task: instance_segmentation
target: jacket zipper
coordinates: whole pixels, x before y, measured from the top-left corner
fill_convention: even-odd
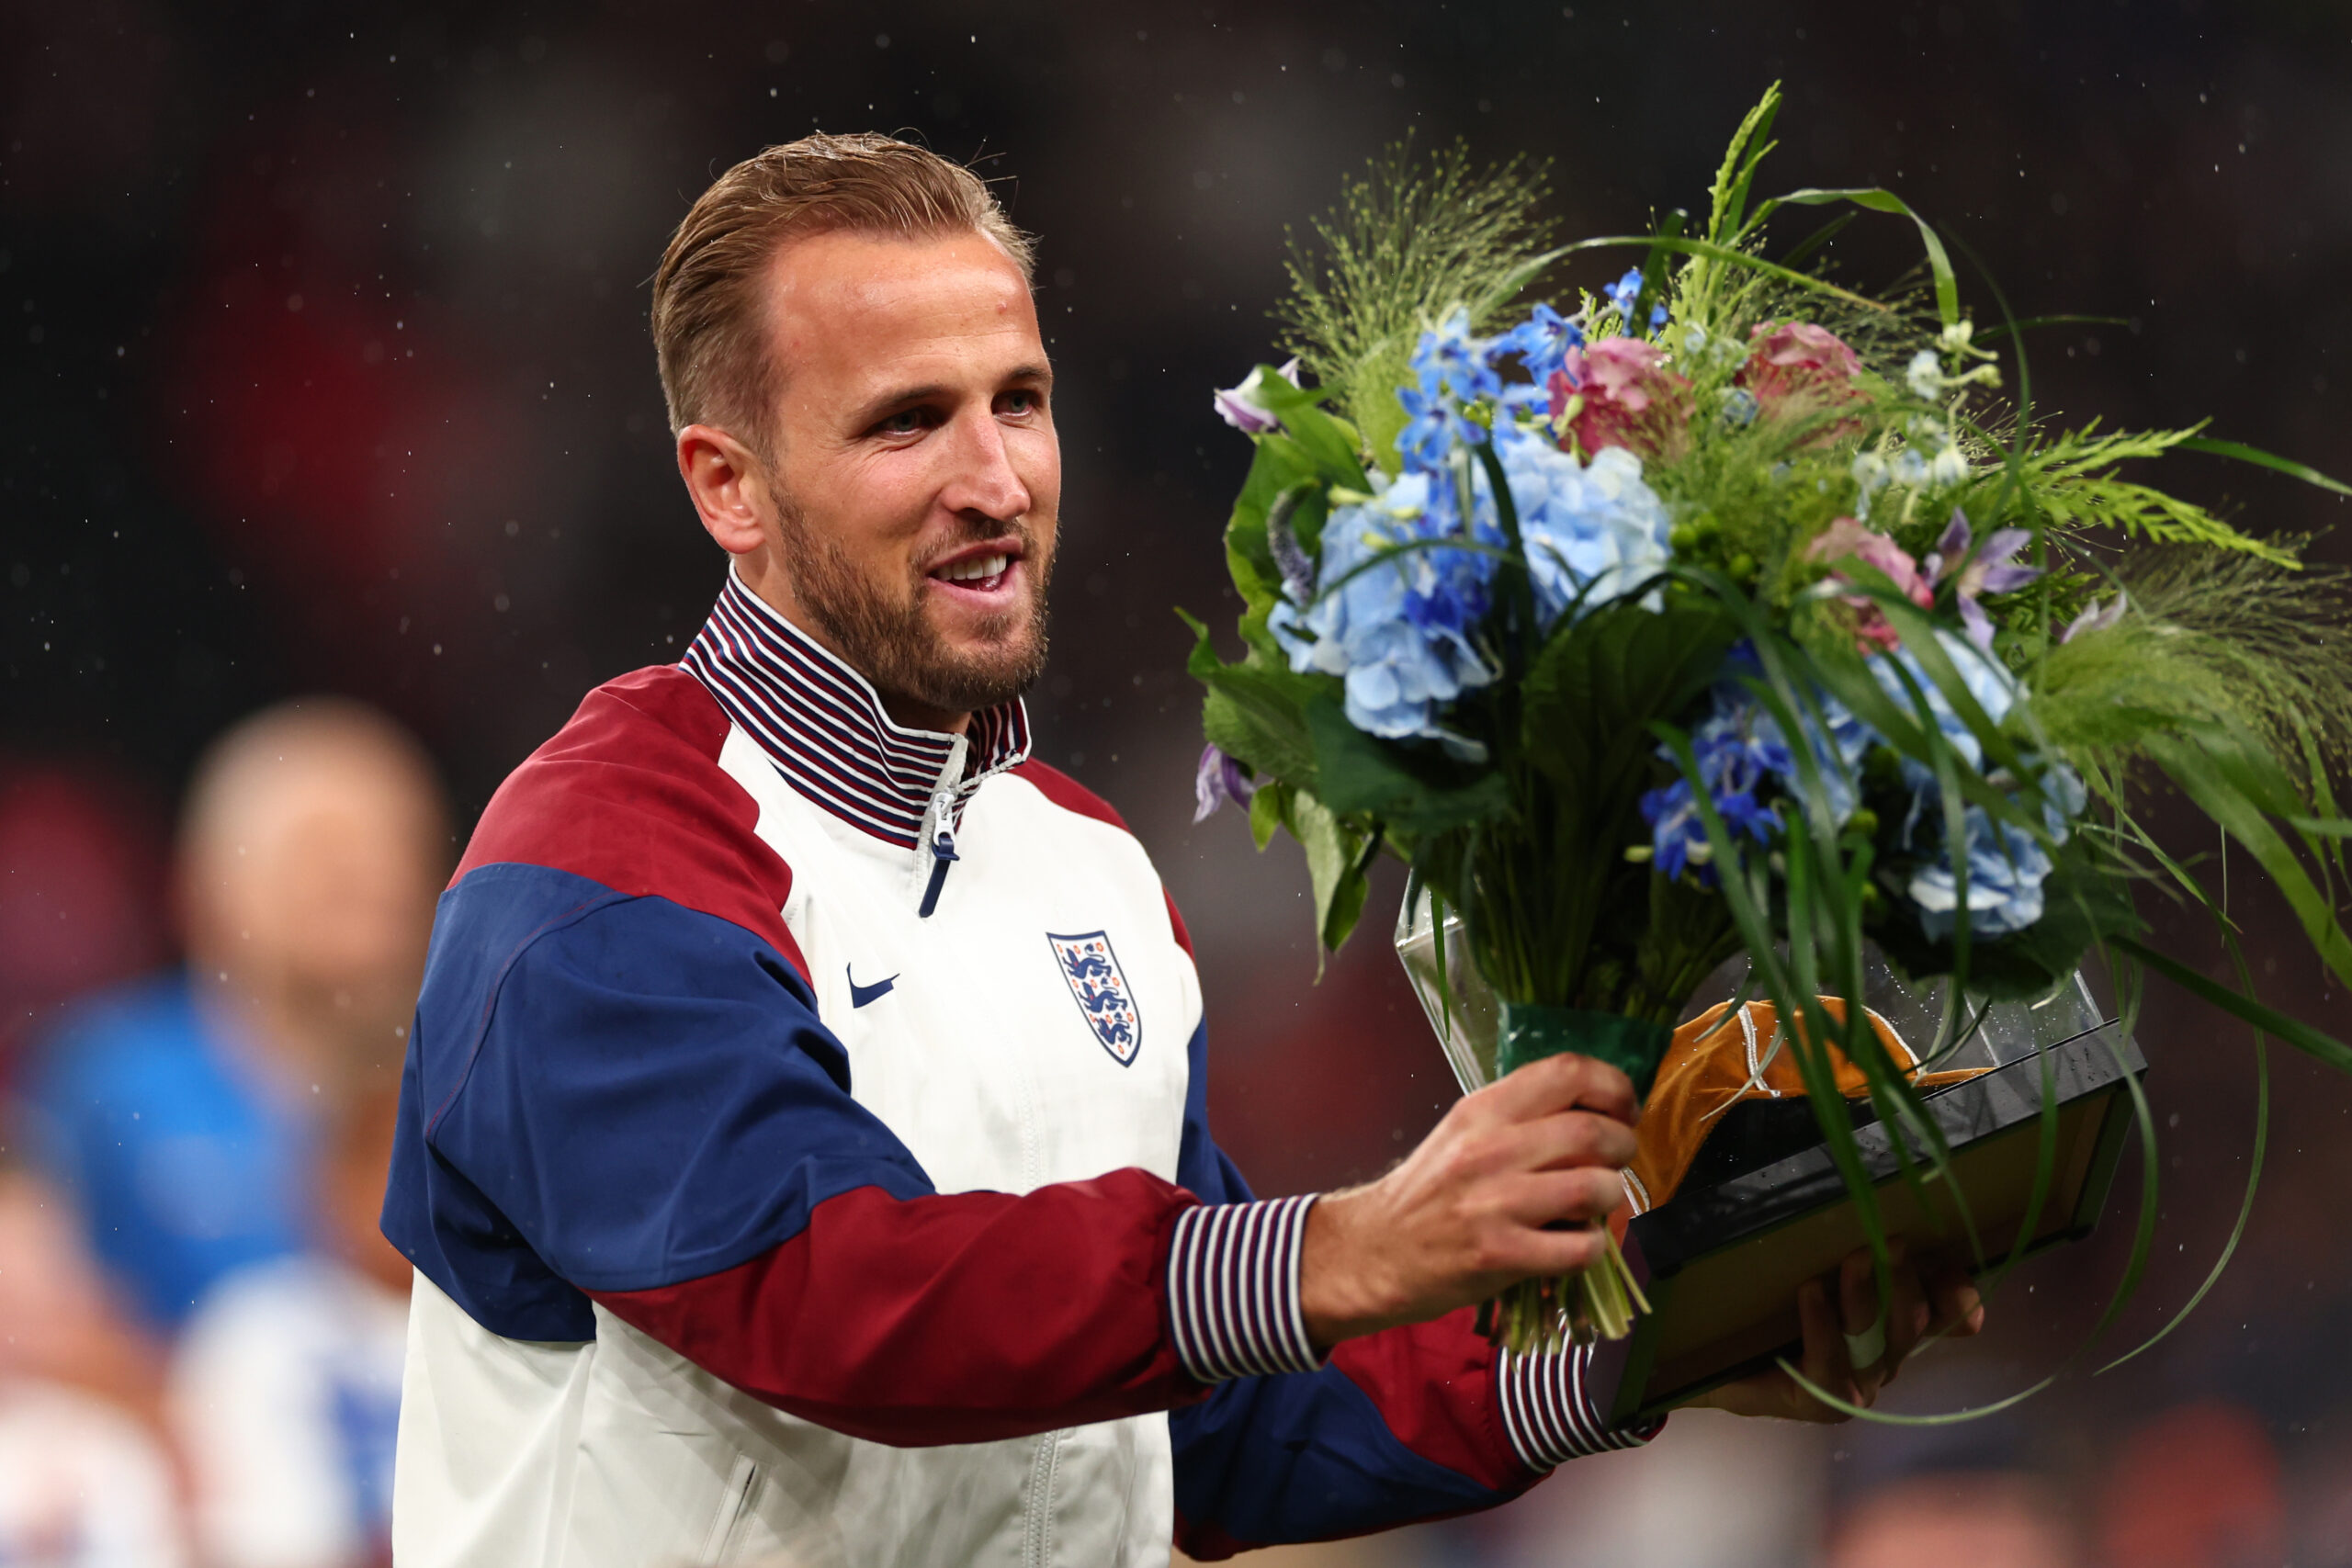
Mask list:
[[[961,783],[968,747],[967,738],[956,736],[934,787],[920,835],[917,862],[926,850],[931,858],[918,912],[920,919],[933,916],[943,892],[949,868],[958,858],[955,842],[954,818],[956,789]]]

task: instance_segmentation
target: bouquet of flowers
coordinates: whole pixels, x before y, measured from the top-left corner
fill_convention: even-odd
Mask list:
[[[2333,906],[2346,834],[2331,788],[2352,748],[2352,650],[2340,572],[2301,559],[2305,540],[2258,536],[2124,472],[2177,450],[2243,459],[2344,491],[2311,469],[2194,429],[2130,433],[2050,426],[2034,410],[2018,321],[1975,328],[1939,236],[1885,190],[1807,190],[1752,200],[1779,97],[1770,92],[1738,128],[1696,226],[1675,211],[1650,234],[1548,246],[1534,223],[1542,176],[1522,161],[1476,174],[1461,152],[1378,164],[1292,257],[1288,365],[1261,365],[1215,405],[1257,448],[1226,534],[1242,657],[1227,661],[1199,621],[1190,669],[1206,686],[1201,809],[1244,800],[1260,846],[1280,827],[1304,845],[1322,943],[1336,948],[1359,919],[1374,855],[1393,852],[1500,1003],[1498,1072],[1560,1049],[1601,1055],[1645,1084],[1694,987],[1739,953],[1782,1020],[1822,1130],[1888,1269],[1833,1051],[1859,1069],[1916,1182],[1932,1179],[1949,1155],[1915,1078],[1838,996],[1861,996],[1866,953],[1947,985],[1941,1055],[1964,1031],[1972,1002],[2047,997],[2100,955],[2129,1010],[2149,969],[2339,1067],[2352,1050],[2146,944],[2132,893],[2143,881],[2222,916],[2195,867],[2154,840],[2133,810],[2145,785],[2165,780],[2269,873],[2325,965],[2352,984],[2352,947]],[[1776,255],[1766,245],[1776,215],[1838,203],[1916,222],[1927,262],[1909,288],[1867,297],[1808,265],[1851,212]],[[1624,1333],[1640,1297],[1620,1262],[1506,1296],[1489,1331],[1517,1348]],[[1624,245],[1647,254],[1611,285],[1529,303],[1523,296],[1577,252]]]

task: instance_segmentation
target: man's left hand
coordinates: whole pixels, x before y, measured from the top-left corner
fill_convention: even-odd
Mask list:
[[[1867,1341],[1879,1316],[1872,1258],[1867,1247],[1849,1254],[1836,1274],[1808,1280],[1798,1290],[1797,1303],[1803,1329],[1802,1374],[1809,1383],[1855,1406],[1869,1408],[1916,1348],[1931,1337],[1963,1337],[1979,1332],[1984,1317],[1981,1296],[1964,1270],[1946,1265],[1922,1267],[1910,1261],[1899,1238],[1892,1246],[1894,1299],[1883,1324],[1883,1354],[1858,1368],[1850,1348],[1856,1340]],[[1822,1402],[1785,1371],[1777,1367],[1697,1395],[1682,1408],[1717,1408],[1737,1415],[1818,1422],[1842,1422],[1849,1414]]]

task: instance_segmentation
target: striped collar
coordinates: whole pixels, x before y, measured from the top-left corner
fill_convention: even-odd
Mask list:
[[[922,843],[935,796],[946,795],[956,818],[981,781],[1027,759],[1031,739],[1024,706],[1018,697],[975,713],[965,736],[903,728],[889,719],[872,683],[751,592],[731,569],[712,614],[680,663],[707,688],[731,720],[765,750],[787,783],[809,800],[877,839],[910,851]]]

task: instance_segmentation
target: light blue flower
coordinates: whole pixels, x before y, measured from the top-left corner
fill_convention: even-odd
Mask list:
[[[1490,359],[1510,355],[1519,357],[1531,377],[1532,389],[1548,400],[1548,385],[1551,376],[1564,369],[1566,351],[1586,342],[1578,324],[1561,316],[1551,305],[1538,302],[1527,321],[1492,341]]]
[[[1443,706],[1495,677],[1472,636],[1489,605],[1495,556],[1463,549],[1421,548],[1377,559],[1398,546],[1418,540],[1460,536],[1450,508],[1431,506],[1443,479],[1415,472],[1383,483],[1375,495],[1334,510],[1322,529],[1318,594],[1310,604],[1279,602],[1268,621],[1297,671],[1317,671],[1344,679],[1346,716],[1359,729],[1390,739],[1426,738],[1463,750],[1467,744],[1439,723]]]
[[[1972,933],[1991,939],[2033,925],[2043,914],[2042,884],[2052,868],[2047,843],[2009,820],[1996,823],[1982,807],[1971,805],[1964,810],[1962,854],[1968,871],[1967,917]],[[1951,844],[1942,839],[1946,820],[1943,795],[1930,766],[1906,756],[1901,771],[1914,795],[1902,830],[1902,848],[1924,856],[1905,887],[1926,934],[1939,941],[1951,934],[1958,914],[1958,881]],[[1896,670],[1906,671],[1924,694],[1928,714],[1954,753],[1972,769],[1983,769],[1983,747],[1907,647],[1869,660],[1883,689],[1916,718],[1919,709]],[[1999,726],[2020,694],[2017,680],[2005,666],[1962,637],[1939,628],[1936,637],[1968,692],[1994,725]],[[2063,843],[2086,800],[2080,778],[2064,763],[2052,763],[2038,774],[2044,800],[2044,826],[2052,842]]]
[[[1458,402],[1468,402],[1500,393],[1503,385],[1492,363],[1494,343],[1472,335],[1467,310],[1457,308],[1435,327],[1421,333],[1410,366],[1424,396],[1444,395]]]
[[[1603,289],[1604,296],[1619,313],[1621,331],[1630,335],[1636,333],[1635,311],[1644,284],[1644,276],[1639,267],[1630,268],[1616,283]]]
[[[1973,769],[1982,769],[1982,745],[1912,650],[1905,647],[1867,660],[1881,687],[1907,715],[1919,719],[1918,701],[1905,684],[1906,672],[1926,700],[1928,716],[1953,750]],[[2019,689],[2014,675],[1996,659],[1952,632],[1939,627],[1935,637],[1959,675],[1963,688],[1975,701],[1993,726],[1998,726],[2018,699]],[[1905,774],[1917,785],[1922,781],[1932,783],[1933,772],[1923,762],[1907,757],[1904,763]]]
[[[1812,754],[1831,821],[1842,826],[1860,806],[1860,760],[1881,738],[1832,694],[1815,690],[1820,714],[1800,705],[1798,723]],[[1776,722],[1767,715],[1761,721],[1779,746],[1786,765],[1777,771],[1784,787],[1792,795],[1802,795],[1803,780],[1793,751],[1785,744]]]
[[[1664,503],[1642,479],[1640,459],[1623,446],[1604,447],[1584,465],[1535,432],[1505,423],[1495,434],[1496,449],[1511,492],[1535,595],[1539,627],[1546,631],[1581,595],[1579,615],[1631,592],[1663,570],[1669,562],[1669,520]]]
[[[1972,805],[1963,812],[1964,856],[1967,871],[1967,921],[1973,936],[1994,939],[2029,928],[2043,916],[2045,905],[2042,885],[2053,868],[2048,847],[2035,834],[2007,820],[1996,824],[1984,807]],[[1915,873],[1906,887],[1925,933],[1934,941],[1951,937],[1958,922],[1960,898],[1953,860],[1948,841],[1936,861]],[[2041,773],[2044,796],[2043,822],[2052,840],[2061,844],[2067,839],[2070,820],[2083,811],[2086,797],[2082,783],[2072,769],[2060,762]]]

